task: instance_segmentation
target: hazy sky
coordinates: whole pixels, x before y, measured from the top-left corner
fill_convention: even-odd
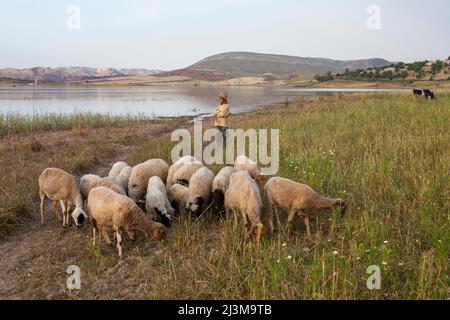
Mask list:
[[[421,59],[445,58],[450,55],[450,0],[340,0],[189,0],[38,0],[0,0],[0,67],[65,66],[139,67],[168,70],[187,66],[206,56],[227,51],[248,51],[341,59],[380,57],[396,61],[411,61]],[[68,30],[67,21],[72,16],[65,11],[71,4],[80,7],[80,30]],[[380,29],[369,29],[366,24],[369,17],[367,10],[370,5],[377,5],[380,9]]]

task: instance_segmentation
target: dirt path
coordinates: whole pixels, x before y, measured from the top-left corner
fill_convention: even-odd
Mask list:
[[[41,226],[37,215],[33,218],[15,230],[13,234],[0,242],[0,299],[48,298],[54,298],[55,290],[54,285],[36,280],[36,286],[42,286],[42,296],[36,297],[30,297],[27,293],[29,290],[30,279],[43,272],[39,267],[43,265],[42,260],[48,258],[48,246],[66,246],[81,240],[85,241],[90,235],[90,228],[85,228],[80,232],[75,232],[74,228],[62,228],[51,212],[47,201],[46,206],[45,225]],[[169,127],[156,125],[141,131],[142,135],[139,143],[131,144],[125,140],[120,144],[115,144],[113,155],[101,159],[99,163],[88,172],[106,176],[112,164],[120,160],[127,159],[128,156],[140,148],[145,141],[165,134],[170,131]],[[62,254],[68,254],[66,248],[62,248]],[[33,206],[38,209],[38,202]],[[39,273],[34,271],[39,269]],[[51,136],[56,133],[50,133]],[[49,286],[48,290],[45,286]]]

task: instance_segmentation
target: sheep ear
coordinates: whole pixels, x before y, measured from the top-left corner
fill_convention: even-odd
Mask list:
[[[266,185],[264,184],[268,181],[267,180],[266,176],[262,175],[258,175],[256,178],[256,182],[261,186]]]

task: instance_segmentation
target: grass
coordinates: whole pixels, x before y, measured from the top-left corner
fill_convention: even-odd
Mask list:
[[[113,116],[108,114],[92,113],[73,113],[69,114],[61,113],[56,113],[42,114],[38,113],[27,115],[12,113],[0,114],[0,137],[10,134],[22,133],[27,132],[67,130],[75,128],[92,128],[115,127],[122,127],[133,126],[139,123],[159,122],[145,115],[131,115]]]
[[[334,212],[321,214],[312,219],[312,237],[306,237],[303,224],[296,219],[290,230],[285,227],[285,217],[281,214],[276,234],[264,234],[259,250],[244,240],[245,232],[240,219],[216,217],[209,211],[196,221],[183,214],[163,244],[150,243],[141,238],[136,244],[125,240],[124,259],[118,262],[116,248],[92,247],[88,229],[63,231],[56,225],[47,226],[45,243],[57,240],[62,244],[56,248],[36,247],[33,252],[39,260],[31,278],[25,277],[26,297],[68,298],[221,299],[447,299],[449,286],[450,218],[450,194],[449,181],[450,153],[449,112],[450,94],[441,93],[437,102],[415,100],[408,95],[394,94],[343,95],[306,102],[290,103],[288,107],[237,116],[229,123],[232,128],[280,128],[280,175],[310,185],[323,195],[345,198],[349,204],[345,217]],[[133,164],[155,157],[169,158],[173,144],[165,134],[160,138],[150,140],[124,159]],[[82,291],[73,293],[64,289],[66,279],[65,270],[69,264],[78,264],[82,271]],[[368,290],[366,286],[367,268],[372,265],[381,266],[382,290]]]

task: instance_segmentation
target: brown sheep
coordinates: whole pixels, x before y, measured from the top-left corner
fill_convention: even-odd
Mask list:
[[[41,174],[39,178],[40,211],[41,217],[41,224],[44,224],[44,202],[46,197],[51,200],[52,208],[55,215],[61,220],[61,218],[57,210],[57,203],[60,202],[63,214],[63,226],[69,225],[69,212],[71,206],[76,206],[71,215],[77,227],[82,227],[87,216],[83,209],[83,199],[78,185],[74,176],[60,169],[54,168],[46,168]]]
[[[162,224],[154,222],[129,198],[119,194],[105,187],[97,187],[90,191],[88,198],[88,210],[93,227],[93,236],[95,245],[97,231],[101,231],[104,238],[109,246],[111,241],[107,233],[108,228],[114,230],[117,242],[117,248],[119,253],[119,257],[122,257],[122,240],[121,231],[125,230],[132,240],[134,240],[134,231],[142,231],[153,240],[163,240],[166,236],[166,229]]]
[[[247,220],[250,220],[250,227],[247,236],[248,239],[253,235],[255,235],[257,244],[259,244],[263,226],[260,221],[262,202],[258,186],[254,180],[252,179],[247,171],[238,171],[238,172],[231,174],[229,186],[225,194],[225,209],[228,216],[231,210],[241,213],[244,220],[244,225],[247,226],[248,222]]]
[[[288,223],[291,223],[295,216],[296,215],[303,217],[308,236],[310,236],[309,212],[313,210],[329,209],[335,207],[343,208],[345,211],[345,202],[341,199],[331,199],[321,196],[310,187],[306,185],[295,182],[291,180],[279,177],[274,177],[269,180],[265,186],[265,202],[268,215],[269,224],[272,232],[274,228],[273,223],[273,213],[275,209],[280,209],[286,211],[288,214]]]

